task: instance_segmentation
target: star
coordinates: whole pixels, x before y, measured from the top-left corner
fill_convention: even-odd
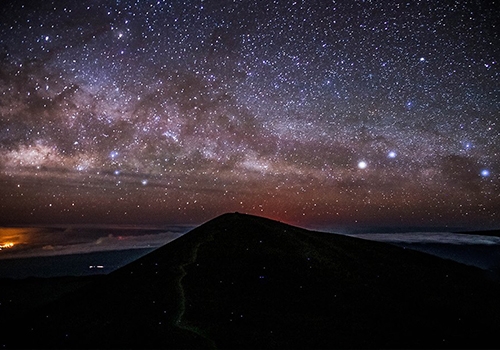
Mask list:
[[[366,169],[368,165],[366,161],[359,161],[358,164],[358,168],[361,169]]]

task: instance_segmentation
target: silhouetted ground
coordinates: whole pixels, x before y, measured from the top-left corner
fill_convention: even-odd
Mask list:
[[[240,214],[225,214],[207,223],[130,264],[36,311],[18,323],[8,323],[7,336],[2,339],[6,347],[159,348],[204,348],[208,347],[233,348],[461,348],[499,348],[498,332],[500,328],[500,285],[484,278],[480,270],[418,252],[386,244],[338,235],[309,231],[262,218]]]
[[[81,277],[68,277],[36,278],[32,277],[19,280],[4,278],[0,278],[0,324],[12,322],[17,319],[23,319],[31,309],[37,308],[50,303],[58,299],[64,295],[75,291],[92,282],[99,280],[102,276],[83,276]]]

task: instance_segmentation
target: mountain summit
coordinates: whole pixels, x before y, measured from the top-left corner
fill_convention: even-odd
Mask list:
[[[164,348],[324,348],[496,347],[500,345],[497,336],[500,323],[499,284],[483,278],[480,270],[436,257],[386,244],[333,234],[310,231],[256,216],[234,213],[220,216],[194,229],[183,236],[99,280],[33,313],[30,319],[11,326],[11,336],[4,339],[6,347]]]

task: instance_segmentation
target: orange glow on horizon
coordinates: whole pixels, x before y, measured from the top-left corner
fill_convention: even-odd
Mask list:
[[[16,245],[21,244],[29,243],[34,235],[43,230],[39,228],[23,227],[0,227],[0,250],[2,249],[11,248]]]
[[[12,242],[4,242],[6,243],[1,243],[0,246],[0,250],[6,249],[14,247],[15,244]]]

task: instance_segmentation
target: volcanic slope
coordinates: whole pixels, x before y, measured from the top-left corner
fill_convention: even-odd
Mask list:
[[[481,270],[425,254],[386,244],[339,235],[309,231],[260,217],[236,213],[221,215],[128,265],[34,313],[26,321],[14,325],[4,340],[6,347],[161,348],[409,348],[464,348],[499,347],[498,332],[500,328],[500,286],[496,282],[484,279]]]

